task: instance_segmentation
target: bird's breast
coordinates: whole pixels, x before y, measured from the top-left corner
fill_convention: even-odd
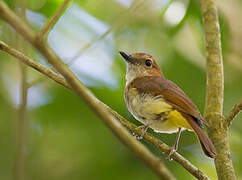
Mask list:
[[[130,88],[129,90],[125,91],[125,101],[128,109],[136,119],[142,122],[147,122],[153,120],[157,120],[161,118],[161,115],[172,110],[172,106],[165,102],[165,101],[162,97],[162,95],[158,96],[154,96],[149,94],[143,94],[138,92],[136,88]]]
[[[128,109],[133,116],[139,121],[144,124],[149,125],[150,123],[150,127],[156,131],[160,132],[171,133],[176,132],[179,127],[182,127],[186,129],[191,129],[184,117],[169,104],[162,97],[162,95],[156,96],[154,96],[150,94],[143,94],[139,92],[138,92],[136,88],[129,88],[125,90],[125,101]]]

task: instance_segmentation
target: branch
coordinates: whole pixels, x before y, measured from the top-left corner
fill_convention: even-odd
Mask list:
[[[219,25],[217,9],[215,4],[215,0],[200,0],[201,9],[203,20],[204,29],[205,35],[205,39],[207,55],[207,81],[206,96],[205,117],[207,120],[209,125],[208,129],[208,133],[215,146],[217,151],[217,155],[215,159],[215,163],[218,179],[223,180],[231,179],[230,180],[236,179],[235,174],[232,163],[228,139],[228,130],[225,119],[222,114],[223,110],[224,88],[223,62],[220,34],[220,29]]]
[[[21,78],[21,95],[20,104],[18,110],[17,126],[16,133],[16,155],[15,160],[14,175],[14,179],[17,180],[24,180],[26,177],[26,160],[25,149],[27,137],[27,133],[26,133],[28,125],[27,114],[27,96],[28,90],[26,82],[26,67],[23,66],[23,64],[20,64]]]
[[[45,76],[42,76],[38,77],[35,79],[27,83],[27,87],[28,89],[34,86],[35,86],[35,85],[40,83],[46,79]]]
[[[120,23],[120,19],[124,17],[122,16],[125,15],[127,17],[123,19],[126,19],[125,23],[127,23],[127,19],[128,19],[127,15],[129,15],[131,13],[135,12],[135,10],[139,8],[145,1],[146,0],[139,1],[135,0],[130,6],[130,7],[116,17],[114,18],[113,22],[114,22],[108,30],[106,31],[100,36],[94,39],[86,44],[80,48],[76,54],[71,58],[67,64],[69,66],[71,66],[74,62],[84,51],[88,49],[97,42],[102,40],[106,38],[110,33],[116,29],[117,29],[122,26],[123,26],[123,23]]]
[[[35,32],[27,26],[25,22],[21,20],[18,16],[16,16],[14,12],[9,9],[5,3],[1,0],[0,1],[0,17],[14,27],[16,31],[23,35],[25,39],[26,39],[32,43],[34,43],[35,39]]]
[[[28,127],[27,106],[28,93],[27,82],[27,75],[26,66],[20,62],[19,61],[20,75],[20,103],[18,109],[18,113],[16,127],[16,149],[15,153],[16,153],[15,159],[14,170],[14,179],[17,180],[23,180],[28,179],[26,172],[27,163],[27,157],[26,152],[25,154],[27,144],[28,136]],[[15,7],[16,13],[20,16],[25,19],[25,13],[26,7],[25,9],[26,2],[25,0],[21,0],[21,3],[20,2],[20,0],[16,0],[14,5]],[[16,35],[15,37],[17,47],[21,49],[26,49],[26,43],[20,36]],[[19,12],[18,10],[20,3],[22,6],[20,10]]]
[[[54,26],[58,20],[61,16],[62,14],[68,6],[71,1],[72,0],[64,0],[64,2],[62,4],[56,12],[53,17],[49,19],[39,33],[37,34],[39,41],[45,40],[45,39],[49,32]]]
[[[220,31],[218,19],[217,15],[217,11],[214,0],[200,0],[201,4],[201,9],[203,17],[203,21],[205,34],[205,39],[207,54],[207,79],[206,102],[206,114],[213,113],[218,113],[222,115],[223,107],[223,98],[224,94],[223,92],[224,88],[223,65],[222,53],[220,37]]]
[[[242,99],[238,102],[239,103],[235,105],[229,113],[226,119],[227,123],[228,128],[230,126],[233,119],[238,115],[241,110],[242,112]]]
[[[22,53],[13,48],[9,47],[8,45],[1,41],[0,42],[0,48],[3,52],[4,51],[20,60],[20,61],[28,66],[29,66],[35,69],[41,73],[45,75],[51,79],[52,79],[58,83],[69,89],[71,89],[71,88],[62,77],[58,77],[60,76],[54,71],[45,67],[42,65],[34,61],[30,58],[26,56]]]
[[[104,33],[99,37],[93,40],[86,44],[82,47],[81,47],[77,53],[71,58],[67,64],[69,66],[71,66],[74,62],[83,52],[84,51],[88,49],[94,44],[98,41],[102,40],[113,31],[114,27],[109,28],[105,33]]]
[[[0,42],[0,50],[2,50],[10,54],[15,57],[22,62],[40,72],[61,85],[71,90],[72,91],[74,91],[63,78],[59,77],[57,73],[52,70],[45,67],[27,57],[20,52],[12,48],[11,48],[1,41]],[[198,179],[210,179],[196,167],[178,153],[177,152],[173,154],[172,154],[171,158],[173,159],[182,166],[189,172]],[[124,126],[128,129],[136,134],[141,135],[142,131],[135,125],[124,118],[105,104],[100,101],[100,106],[101,106],[106,109],[114,115],[122,124]],[[149,143],[155,146],[168,155],[170,151],[170,147],[160,140],[148,133],[146,133],[144,137],[145,140]]]

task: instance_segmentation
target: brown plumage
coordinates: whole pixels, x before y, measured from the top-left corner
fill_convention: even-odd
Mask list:
[[[127,69],[126,78],[127,82],[125,90],[125,98],[128,108],[135,118],[139,120],[145,124],[150,124],[144,120],[150,118],[153,120],[151,124],[157,120],[153,119],[158,117],[164,120],[164,112],[160,113],[161,114],[155,114],[157,110],[150,112],[150,108],[145,106],[151,106],[155,108],[155,106],[164,108],[166,114],[172,112],[178,112],[183,118],[179,119],[185,119],[189,125],[182,127],[185,124],[181,122],[181,127],[178,127],[176,128],[181,128],[185,127],[194,131],[199,139],[203,150],[206,155],[211,158],[214,158],[216,154],[216,151],[214,146],[209,138],[202,129],[202,123],[207,124],[206,120],[202,118],[200,113],[196,106],[192,101],[176,84],[171,81],[167,80],[163,75],[158,65],[154,59],[149,55],[142,53],[137,53],[130,55],[121,51],[121,54],[127,62]],[[162,126],[162,123],[165,124],[165,121],[158,121]],[[149,114],[149,112],[154,114],[159,116],[153,116]],[[150,101],[157,101],[152,104]],[[154,130],[156,127],[151,126]],[[177,121],[182,121],[182,120],[177,119]],[[179,123],[176,124],[179,126]]]

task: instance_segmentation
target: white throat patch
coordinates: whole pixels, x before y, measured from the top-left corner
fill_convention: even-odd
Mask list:
[[[149,76],[149,75],[144,67],[140,65],[135,65],[128,63],[127,62],[126,75],[126,85],[128,84],[134,79],[138,77]]]

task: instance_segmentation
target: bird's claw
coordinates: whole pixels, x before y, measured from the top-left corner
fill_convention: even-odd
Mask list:
[[[147,125],[144,125],[140,126],[137,128],[142,130],[142,132],[140,136],[136,134],[133,132],[133,137],[134,135],[135,139],[139,140],[143,139],[144,136],[148,128],[148,126]]]
[[[133,135],[135,139],[139,140],[143,139],[143,136],[142,135],[140,136],[134,133],[131,134]]]
[[[170,161],[174,160],[170,157],[177,151],[175,147],[172,147],[168,155],[168,160]]]

